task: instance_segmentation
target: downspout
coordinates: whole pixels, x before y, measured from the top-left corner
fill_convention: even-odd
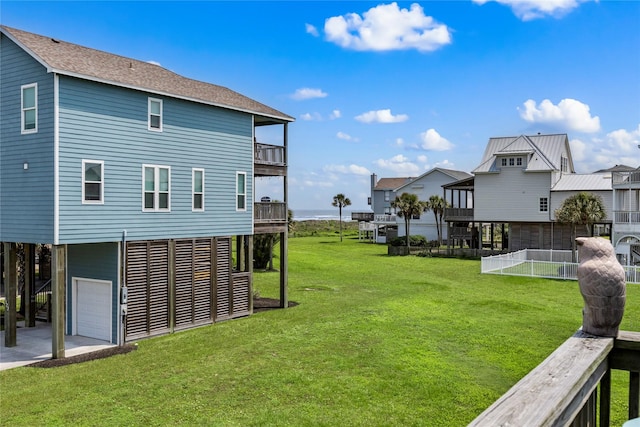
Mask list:
[[[125,330],[127,311],[127,303],[128,291],[126,279],[127,273],[127,230],[122,230],[122,258],[123,262],[122,269],[122,274],[120,296],[119,302],[120,302],[121,323],[120,327],[121,331],[120,336],[119,345],[124,345],[125,341],[125,336],[126,330]]]

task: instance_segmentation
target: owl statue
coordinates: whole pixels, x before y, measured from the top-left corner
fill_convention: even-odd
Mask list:
[[[594,237],[590,238],[581,237],[576,239],[580,261],[577,271],[580,290],[585,304],[583,311],[583,331],[596,336],[616,337],[623,316],[626,298],[625,271],[616,258],[613,247],[609,240]]]

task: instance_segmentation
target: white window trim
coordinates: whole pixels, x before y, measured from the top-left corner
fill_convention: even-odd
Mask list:
[[[31,84],[23,85],[21,87],[21,102],[20,106],[21,112],[21,120],[20,124],[21,134],[30,134],[38,132],[38,86],[36,82]],[[35,110],[35,129],[25,129],[25,118],[24,97],[24,90],[32,87],[35,88],[35,101],[33,109]]]
[[[205,170],[202,168],[192,168],[192,211],[197,212],[201,212],[205,211]],[[198,193],[195,190],[195,173],[199,171],[202,173],[202,192]],[[202,196],[202,208],[195,208],[194,198],[196,194],[201,194]]]
[[[142,212],[171,212],[171,170],[170,166],[163,165],[143,164],[142,167]],[[145,208],[145,195],[146,191],[145,186],[145,168],[154,168],[154,208]],[[159,196],[160,192],[158,188],[159,182],[159,173],[160,169],[168,169],[168,208],[159,208]]]
[[[241,212],[247,211],[247,185],[246,172],[236,172],[236,198],[235,196],[236,202],[236,211],[243,211]],[[245,176],[244,177],[244,193],[239,193],[238,184],[238,177],[241,175]],[[239,208],[238,205],[238,196],[240,196],[241,195],[245,196],[244,197],[244,208]]]
[[[549,198],[547,197],[539,197],[539,212],[541,213],[545,213],[549,212]],[[542,207],[542,200],[545,199],[546,201],[546,210],[543,210]]]
[[[105,172],[104,165],[104,161],[100,160],[95,160],[83,159],[82,162],[82,204],[95,204],[104,205],[104,187],[105,183],[104,172]],[[85,183],[86,185],[85,176],[85,165],[89,163],[101,164],[100,200],[85,200]]]
[[[147,117],[148,123],[148,130],[156,132],[163,132],[163,101],[160,99],[148,97],[148,113]],[[159,124],[159,128],[155,128],[151,126],[151,108],[152,102],[158,102],[160,105]]]

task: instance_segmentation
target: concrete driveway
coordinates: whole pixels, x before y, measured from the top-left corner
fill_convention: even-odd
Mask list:
[[[51,324],[43,322],[37,322],[36,327],[30,328],[23,327],[24,322],[18,322],[17,337],[17,346],[8,348],[4,346],[4,331],[0,331],[0,371],[17,367],[27,365],[52,358],[52,337]],[[80,336],[65,336],[65,356],[68,357],[91,352],[115,346],[114,344],[108,342]]]

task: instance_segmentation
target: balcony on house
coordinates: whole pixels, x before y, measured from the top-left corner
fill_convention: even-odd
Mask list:
[[[376,215],[372,212],[352,212],[351,215],[351,219],[354,221],[361,221],[370,222],[374,220],[374,215]]]
[[[472,222],[473,220],[474,211],[473,208],[446,208],[444,214],[444,219],[448,222]]]
[[[254,147],[255,145],[254,173],[256,177],[269,176],[286,176],[287,172],[286,167],[286,154],[284,146],[273,145],[255,142]]]
[[[255,233],[259,234],[268,233],[277,233],[287,231],[287,207],[285,203],[281,202],[254,202],[254,225]]]

